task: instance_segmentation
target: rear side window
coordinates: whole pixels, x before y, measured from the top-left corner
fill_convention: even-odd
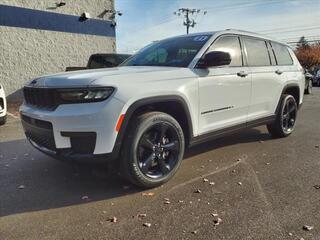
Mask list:
[[[251,66],[270,66],[270,59],[266,43],[264,40],[257,39],[244,37],[243,40],[246,49],[248,61],[248,65]]]
[[[291,57],[287,47],[284,45],[272,42],[272,46],[275,53],[276,58],[278,65],[292,65],[293,63],[293,61]]]
[[[219,38],[219,39],[215,41],[211,47],[210,47],[208,52],[214,51],[218,51],[227,52],[230,54],[231,58],[231,63],[227,66],[233,67],[242,66],[242,58],[240,42],[238,37],[236,36],[223,36]]]

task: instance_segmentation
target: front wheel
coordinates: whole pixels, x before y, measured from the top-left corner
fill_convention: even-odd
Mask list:
[[[185,146],[184,134],[182,129],[178,122],[171,116],[165,113],[159,112],[149,112],[139,116],[131,123],[128,136],[124,144],[121,171],[126,178],[134,184],[144,188],[149,188],[158,186],[166,182],[175,174],[179,167],[183,158]]]
[[[272,124],[267,124],[267,128],[270,134],[274,137],[285,137],[291,134],[294,130],[296,122],[297,116],[297,110],[298,112],[297,104],[294,97],[291,95],[283,95],[282,98],[279,110],[277,114],[276,119]]]

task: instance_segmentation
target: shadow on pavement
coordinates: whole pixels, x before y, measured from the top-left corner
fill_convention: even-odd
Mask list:
[[[186,151],[185,158],[189,158],[197,155],[203,152],[212,151],[212,150],[224,147],[243,143],[248,143],[252,142],[265,141],[271,140],[272,138],[268,133],[264,133],[262,132],[257,128],[252,128],[254,129],[250,129],[244,130],[238,133],[221,138],[217,138],[217,139],[200,144],[191,148]]]
[[[13,214],[57,208],[102,200],[112,199],[141,191],[141,189],[129,184],[116,175],[115,173],[109,174],[103,166],[95,166],[75,164],[68,164],[52,159],[33,149],[26,140],[16,140],[18,141],[0,142],[0,216],[5,216]],[[262,140],[265,141],[270,139],[269,135],[261,132],[257,129],[252,129],[238,134],[202,144],[187,150],[185,158],[189,158],[204,152],[210,151],[225,146]]]

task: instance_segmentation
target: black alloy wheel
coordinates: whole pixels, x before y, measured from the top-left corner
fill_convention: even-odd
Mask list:
[[[294,98],[288,98],[285,103],[284,107],[282,109],[282,127],[283,131],[287,134],[290,134],[293,130],[295,126],[297,114],[297,106],[295,101]]]
[[[144,188],[150,188],[158,186],[169,180],[177,171],[183,159],[185,144],[184,134],[182,129],[178,122],[171,116],[162,112],[147,112],[136,117],[131,122],[129,131],[123,147],[121,162],[121,171],[124,177],[126,178],[134,184]]]
[[[298,111],[297,104],[295,99],[292,95],[284,94],[281,99],[281,100],[278,112],[277,110],[277,115],[275,121],[269,124],[267,124],[267,128],[270,134],[274,137],[286,137],[290,135],[294,130],[296,123]]]
[[[138,147],[137,155],[138,165],[141,171],[145,176],[156,179],[166,176],[176,165],[179,159],[179,153],[180,149],[179,142],[179,138],[177,133],[175,129],[171,126],[164,122],[163,123],[159,123],[152,126],[143,134],[139,142]]]

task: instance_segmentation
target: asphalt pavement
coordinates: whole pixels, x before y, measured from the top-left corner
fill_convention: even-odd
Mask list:
[[[287,138],[272,140],[265,127],[256,128],[234,135],[203,144],[188,150],[180,169],[173,179],[161,187],[144,191],[124,181],[115,174],[109,172],[102,166],[82,165],[62,162],[48,157],[34,149],[25,139],[19,119],[9,116],[8,123],[0,128],[0,240],[31,239],[238,239],[320,239],[320,89],[314,89],[313,95],[305,95],[304,103],[300,111],[295,132]]]

